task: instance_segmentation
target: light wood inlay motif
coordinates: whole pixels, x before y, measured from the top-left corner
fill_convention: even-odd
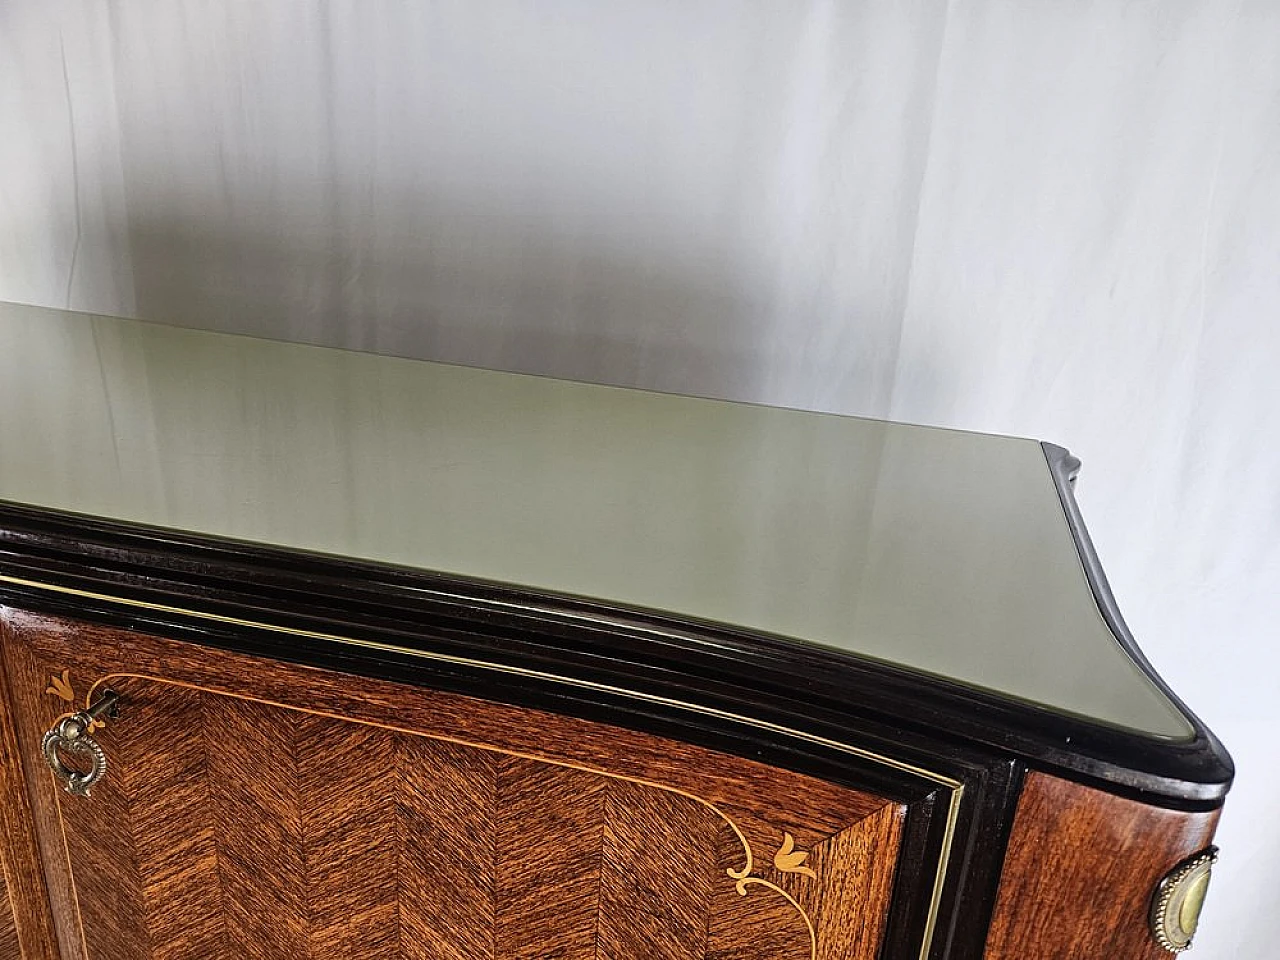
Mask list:
[[[807,852],[795,850],[795,838],[789,833],[784,833],[783,842],[774,856],[774,864],[777,869],[784,872],[796,873],[816,879],[817,874],[810,868],[803,865],[808,856]]]
[[[679,743],[526,710],[206,650],[123,632],[89,628],[93,643],[57,630],[21,630],[22,655],[48,675],[70,662],[73,675],[96,677],[86,702],[106,683],[122,694],[123,716],[97,735],[112,763],[107,777],[84,804],[46,792],[60,819],[88,960],[155,957],[366,958],[621,960],[828,960],[876,956],[901,824],[901,807],[864,794]],[[874,858],[833,858],[824,844],[868,832]],[[58,698],[26,696],[19,709],[31,729],[51,721]],[[834,933],[858,928],[857,942]]]
[[[65,669],[59,675],[55,675],[50,678],[50,685],[46,689],[46,693],[57,697],[69,703],[74,702],[75,694],[69,679],[69,670]]]

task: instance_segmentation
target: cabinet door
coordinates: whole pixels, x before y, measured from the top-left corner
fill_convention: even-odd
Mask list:
[[[380,958],[531,960],[847,960],[878,955],[905,809],[878,796],[651,735],[466,697],[260,659],[43,616],[10,614],[4,652],[10,696],[62,958],[73,960]],[[108,687],[120,695],[120,714],[92,733],[107,757],[108,770],[86,799],[61,791],[40,754],[41,736],[60,718],[98,699]]]

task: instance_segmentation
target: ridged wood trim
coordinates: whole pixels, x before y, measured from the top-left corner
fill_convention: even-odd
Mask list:
[[[1192,813],[1159,809],[1040,773],[1027,775],[1014,822],[985,954],[986,960],[1165,960],[1170,956],[1152,938],[1147,921],[1151,898],[1161,878],[1180,861],[1210,844],[1220,811]]]

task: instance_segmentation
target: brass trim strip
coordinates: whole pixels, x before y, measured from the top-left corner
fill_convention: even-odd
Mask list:
[[[0,582],[56,593],[87,598],[115,604],[341,644],[565,684],[673,707],[777,733],[858,757],[926,779],[950,790],[948,812],[919,958],[927,960],[936,928],[947,867],[950,860],[964,787],[961,781],[870,750],[746,715],[608,684],[568,677],[537,670],[391,644],[296,628],[85,590],[0,574]]]

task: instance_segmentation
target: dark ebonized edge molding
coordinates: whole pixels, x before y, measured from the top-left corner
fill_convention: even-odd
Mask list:
[[[1190,741],[1176,745],[1191,767],[1195,767],[1200,781],[1220,783],[1221,795],[1225,795],[1234,777],[1234,763],[1223,744],[1173,691],[1156,671],[1138,645],[1122,616],[1086,526],[1074,492],[1074,485],[1082,463],[1064,447],[1043,441],[1041,445],[1045,455],[1089,584],[1102,617],[1120,646],[1152,683],[1175,705],[1194,729],[1194,736]]]
[[[390,630],[393,643],[475,659],[527,664],[539,670],[597,678],[593,682],[699,701],[713,698],[747,712],[771,699],[782,705],[775,716],[783,725],[801,728],[827,717],[854,732],[875,727],[1024,762],[1035,768],[1177,810],[1219,806],[1234,775],[1231,760],[1219,741],[1174,696],[1142,657],[1118,614],[1081,522],[1068,480],[1076,462],[1059,448],[1046,445],[1045,451],[1100,608],[1124,649],[1187,716],[1196,734],[1189,740],[1159,739],[1049,710],[941,678],[804,642],[646,611],[445,575],[128,525],[0,503],[0,573],[38,583],[316,631],[362,635]],[[49,610],[53,592],[0,583],[0,601]],[[151,612],[159,628],[182,618]]]
[[[919,960],[931,917],[930,960],[980,960],[998,885],[1001,857],[1011,829],[1023,767],[1018,761],[977,746],[850,713],[812,698],[803,678],[770,678],[765,660],[759,661],[757,690],[722,669],[750,639],[629,616],[610,617],[593,605],[539,597],[491,585],[140,528],[0,503],[0,606],[73,618],[317,667],[442,689],[633,728],[743,756],[876,793],[908,806],[882,954],[883,960]],[[899,762],[898,768],[847,750],[849,746]],[[296,631],[337,636],[376,647],[300,635]]]

